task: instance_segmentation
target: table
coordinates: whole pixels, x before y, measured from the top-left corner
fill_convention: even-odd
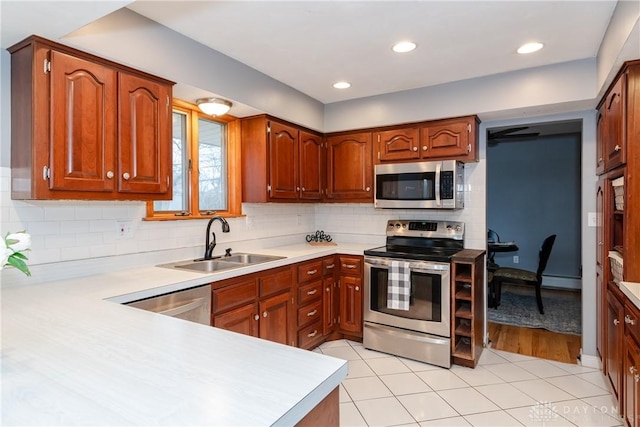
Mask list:
[[[495,263],[494,258],[496,252],[515,252],[519,250],[518,246],[516,245],[514,241],[509,242],[488,242],[488,256],[487,267],[489,271],[495,271],[499,266]]]

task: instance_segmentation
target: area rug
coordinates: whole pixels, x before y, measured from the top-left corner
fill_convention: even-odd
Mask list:
[[[560,333],[581,335],[581,293],[576,291],[542,290],[542,298],[545,315],[540,314],[537,307],[534,288],[503,287],[500,306],[496,309],[488,308],[487,317],[489,322],[532,328],[541,328]]]

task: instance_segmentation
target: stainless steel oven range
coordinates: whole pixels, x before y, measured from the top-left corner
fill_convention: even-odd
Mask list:
[[[451,257],[464,248],[464,223],[449,221],[407,220],[388,220],[386,232],[386,245],[365,251],[364,294],[363,316],[364,320],[363,343],[364,347],[448,368],[451,366],[450,317],[450,267]]]

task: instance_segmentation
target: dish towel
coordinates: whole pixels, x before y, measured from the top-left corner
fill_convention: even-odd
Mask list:
[[[411,286],[409,262],[399,261],[391,261],[389,266],[388,279],[387,308],[408,311],[410,304],[410,291]]]

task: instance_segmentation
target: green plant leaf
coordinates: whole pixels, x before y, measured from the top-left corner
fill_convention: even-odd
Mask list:
[[[28,267],[26,263],[21,259],[16,258],[14,253],[14,255],[10,256],[7,263],[12,266],[18,269],[26,275],[31,277],[31,274]]]
[[[27,256],[20,252],[15,252],[10,256],[23,260],[28,260]]]

